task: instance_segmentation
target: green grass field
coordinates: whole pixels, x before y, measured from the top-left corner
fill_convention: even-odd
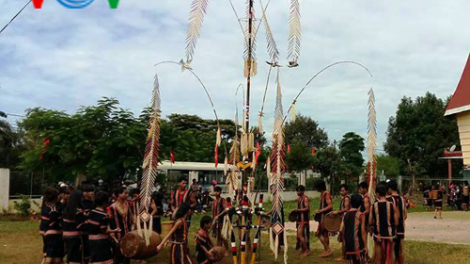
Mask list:
[[[41,257],[42,241],[38,233],[38,222],[31,222],[4,216],[0,218],[0,263],[5,264],[36,264],[41,262]],[[470,246],[454,245],[430,243],[406,241],[405,245],[406,259],[406,263],[414,264],[453,263],[470,263],[470,258],[467,256],[470,251]],[[304,258],[300,257],[295,250],[295,237],[290,235],[288,239],[289,249],[289,263],[293,264],[312,263],[339,263],[334,260],[340,253],[339,245],[336,241],[336,237],[332,238],[332,246],[334,250],[334,255],[328,259],[322,259],[317,257],[321,252],[322,247],[319,241],[312,235],[311,244],[312,252],[311,256]],[[276,262],[269,249],[269,243],[267,234],[262,236],[261,257],[261,263],[282,263],[281,257]],[[190,231],[190,240],[189,240],[191,252],[194,253],[194,243],[193,238],[201,215],[196,215],[193,219],[193,224]],[[169,257],[168,247],[156,257],[148,261],[148,263],[168,263]],[[231,264],[231,258],[227,257],[220,263],[224,264]],[[291,203],[286,203],[286,213],[291,206]]]

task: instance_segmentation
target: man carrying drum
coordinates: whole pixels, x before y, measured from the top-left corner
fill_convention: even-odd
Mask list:
[[[329,213],[333,210],[333,206],[331,194],[326,190],[326,183],[322,180],[318,180],[316,183],[316,188],[321,194],[320,205],[320,209],[316,211],[316,218],[318,219],[319,223],[318,229],[315,235],[319,238],[324,247],[324,252],[319,256],[323,258],[328,257],[332,255],[332,251],[329,244],[329,231],[324,228],[323,224],[324,216]]]

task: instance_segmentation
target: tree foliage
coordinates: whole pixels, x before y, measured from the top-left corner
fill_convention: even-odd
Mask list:
[[[139,177],[145,148],[145,142],[150,110],[146,109],[136,118],[132,112],[119,107],[119,101],[111,98],[102,98],[96,106],[82,107],[73,116],[61,111],[36,108],[27,111],[27,117],[19,124],[25,131],[30,143],[26,151],[22,153],[23,160],[21,167],[28,171],[45,170],[49,177],[49,181],[66,179],[73,180],[79,174],[85,174],[89,179],[100,178],[107,180],[116,179],[122,179],[126,176]],[[195,115],[185,115],[173,114],[162,120],[159,159],[164,160],[170,158],[170,150],[174,153],[177,161],[214,162],[216,132],[217,128],[216,121],[203,119]],[[224,146],[233,139],[235,131],[235,123],[230,120],[220,120],[222,131],[223,145],[219,151],[219,162],[223,164],[224,154]],[[43,143],[44,138],[51,142],[46,147]]]
[[[286,142],[293,142],[295,138],[300,141],[305,143],[306,147],[310,149],[314,147],[320,149],[328,146],[328,138],[327,134],[324,129],[320,128],[318,123],[310,117],[299,114],[294,121],[287,122],[285,126],[285,134]]]
[[[377,157],[377,170],[380,175],[383,170],[385,176],[386,175],[389,178],[395,178],[399,176],[400,174],[401,161],[397,158],[387,155],[380,155],[378,156]]]
[[[339,144],[340,155],[343,162],[344,175],[348,178],[352,176],[353,177],[358,177],[362,173],[362,169],[364,164],[364,159],[362,153],[365,148],[364,139],[356,133],[352,132],[347,132],[343,137]]]
[[[402,98],[395,116],[389,119],[388,136],[385,145],[385,149],[390,156],[400,159],[400,172],[405,174],[407,165],[409,160],[416,166],[418,174],[432,176],[445,175],[446,171],[446,166],[438,158],[442,156],[445,148],[449,148],[453,145],[459,145],[458,129],[455,118],[451,117],[444,117],[446,102],[430,93],[426,93],[426,95],[418,97],[413,101],[411,98],[407,97]]]
[[[16,132],[8,122],[4,120],[0,120],[0,168],[4,167],[7,168],[15,168],[19,164],[20,160],[20,155],[23,148],[22,132],[19,128]]]

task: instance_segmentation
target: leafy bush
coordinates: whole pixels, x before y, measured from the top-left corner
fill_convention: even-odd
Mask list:
[[[21,201],[17,202],[16,200],[14,203],[14,208],[20,215],[25,216],[29,215],[31,211],[31,199],[27,196],[22,195],[21,197]]]

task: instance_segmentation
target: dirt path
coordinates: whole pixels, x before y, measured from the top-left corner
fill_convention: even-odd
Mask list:
[[[433,219],[433,213],[410,213],[406,222],[406,240],[434,242],[453,244],[461,244],[470,245],[470,237],[468,233],[470,230],[470,212],[443,212],[443,219]],[[287,223],[285,227],[289,230],[295,230],[295,223]],[[317,223],[312,221],[311,224],[311,230],[316,231],[317,227]]]

